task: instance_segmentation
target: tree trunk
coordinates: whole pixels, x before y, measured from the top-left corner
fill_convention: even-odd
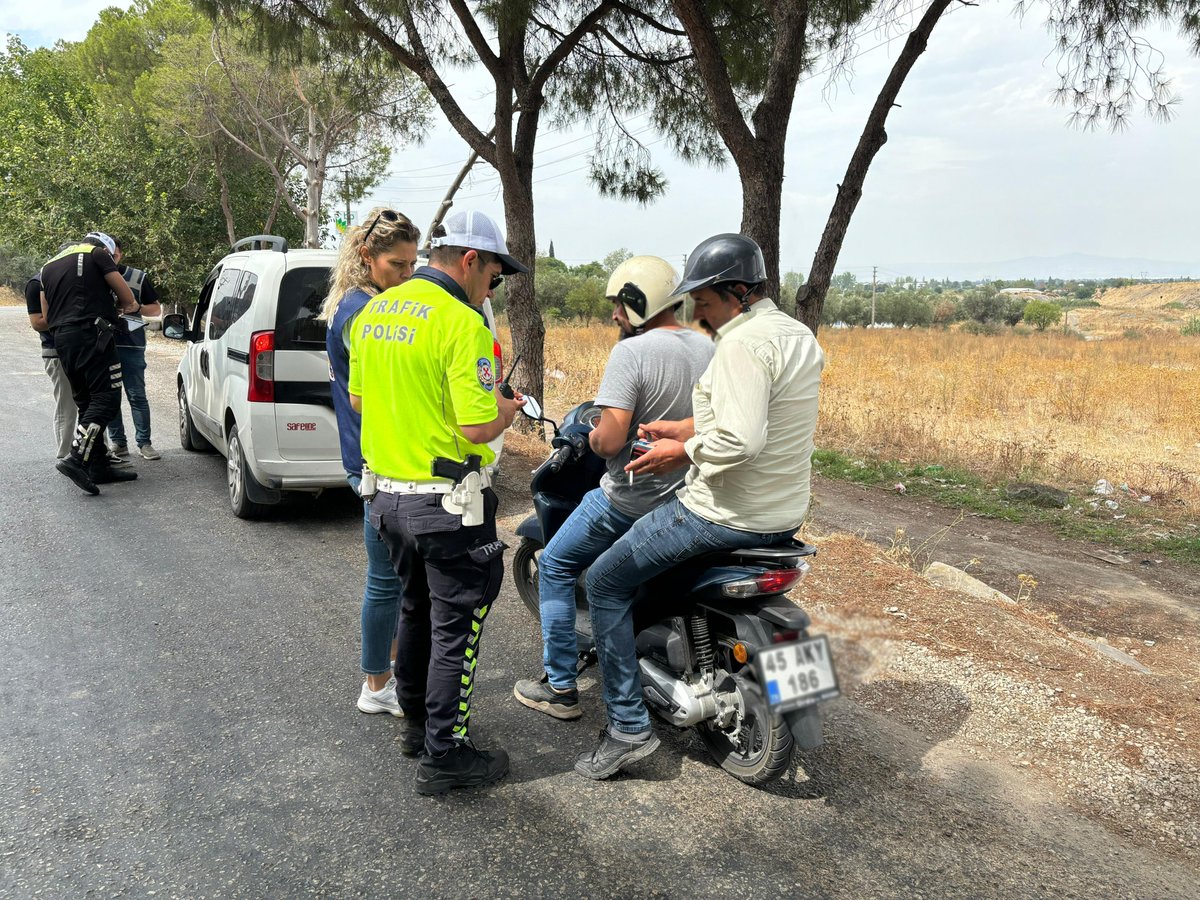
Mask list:
[[[237,241],[234,217],[231,204],[229,185],[221,166],[221,160],[217,158],[215,167],[220,189],[220,203],[224,218],[230,245],[232,247]]]
[[[544,346],[545,328],[536,301],[534,288],[533,265],[536,255],[536,242],[531,171],[518,170],[505,179],[502,174],[507,240],[510,255],[531,268],[530,273],[510,276],[505,281],[507,313],[513,339],[513,359],[519,354],[522,360],[515,388],[544,402]]]
[[[307,110],[307,139],[305,164],[306,172],[306,184],[305,233],[304,246],[310,248],[320,248],[320,237],[319,233],[321,198],[323,175],[323,161],[321,157],[315,110],[310,104]]]
[[[931,32],[953,0],[933,0],[916,27],[911,31],[874,104],[836,195],[833,206],[807,278],[796,297],[796,316],[815,333],[819,326],[824,302],[851,218],[860,199],[867,172],[875,156],[887,141],[886,119],[906,78],[920,55],[925,51]]]
[[[743,200],[741,233],[755,241],[762,250],[768,279],[762,294],[780,303],[780,275],[779,271],[781,200],[784,165],[784,144],[780,140],[771,145],[757,140],[753,158],[739,161]]]

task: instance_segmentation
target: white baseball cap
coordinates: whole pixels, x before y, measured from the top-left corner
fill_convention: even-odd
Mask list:
[[[84,239],[95,239],[101,242],[111,255],[115,256],[117,249],[115,240],[107,234],[100,232],[89,232]]]
[[[468,210],[455,213],[448,217],[444,224],[446,236],[431,239],[431,247],[440,247],[445,246],[460,247],[493,253],[501,260],[503,275],[529,272],[528,268],[517,261],[510,255],[503,234],[497,224],[487,215],[478,211]]]

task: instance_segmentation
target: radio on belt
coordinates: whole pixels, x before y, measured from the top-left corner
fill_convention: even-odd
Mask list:
[[[448,512],[462,516],[462,525],[467,526],[481,525],[484,521],[483,506],[483,480],[481,472],[481,456],[472,454],[467,456],[466,461],[461,463],[451,459],[440,457],[434,459],[431,466],[431,472],[434,477],[451,479],[455,482],[450,492],[443,495],[442,506]]]

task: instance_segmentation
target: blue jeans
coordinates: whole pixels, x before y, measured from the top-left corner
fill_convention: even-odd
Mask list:
[[[613,506],[599,487],[587,494],[552,539],[541,555],[538,566],[540,612],[544,650],[544,668],[551,686],[560,690],[571,689],[576,686],[577,665],[576,614],[576,583],[582,572],[632,527],[636,519],[622,513]]]
[[[643,517],[591,566],[585,581],[603,682],[603,694],[612,728],[623,733],[637,733],[650,728],[649,716],[643,700],[639,666],[636,656],[632,609],[637,588],[653,577],[685,560],[709,551],[770,545],[789,539],[795,531],[762,534],[736,530],[707,521],[686,509],[678,499],[674,499]]]
[[[368,563],[361,614],[362,651],[361,669],[367,675],[380,675],[391,671],[390,658],[391,645],[396,632],[403,586],[391,562],[387,546],[369,520],[370,505],[364,501],[364,544]],[[349,473],[346,478],[356,493],[360,491],[361,476]]]
[[[129,404],[135,432],[136,444],[140,447],[151,443],[150,409],[145,390],[145,374],[146,370],[145,347],[116,346],[121,365],[125,393]],[[119,408],[117,414],[108,425],[108,433],[111,442],[115,444],[127,444],[122,414]]]

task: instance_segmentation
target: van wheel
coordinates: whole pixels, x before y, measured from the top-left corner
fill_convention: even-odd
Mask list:
[[[178,389],[179,429],[180,443],[182,448],[189,451],[196,452],[212,451],[213,447],[210,442],[202,436],[196,428],[191,416],[185,388],[181,382]]]
[[[248,485],[258,485],[246,462],[236,425],[230,427],[228,442],[227,467],[227,478],[230,502],[233,513],[239,518],[252,519],[261,517],[268,509],[266,505],[254,502],[248,498]]]

